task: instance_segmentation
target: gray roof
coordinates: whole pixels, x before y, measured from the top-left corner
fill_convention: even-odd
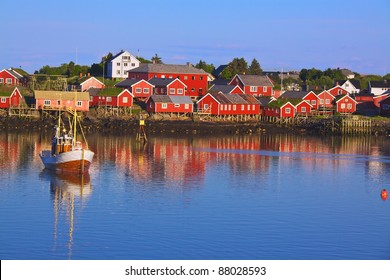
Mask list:
[[[156,103],[171,103],[171,100],[169,96],[167,95],[151,95],[150,98]]]
[[[115,87],[125,88],[129,88],[134,84],[142,80],[143,79],[126,79],[122,81],[116,84],[115,83]]]
[[[349,80],[351,83],[356,89],[360,89],[360,81],[358,80],[352,79],[350,80]],[[347,80],[335,80],[335,87],[337,84],[341,86],[344,85],[345,82],[349,81]]]
[[[269,103],[274,100],[272,97],[261,97],[259,98],[258,99],[259,103],[263,106],[267,106],[268,104]]]
[[[232,104],[248,104],[248,103],[245,99],[240,96],[242,95],[234,94],[225,94],[225,95],[229,100]]]
[[[385,80],[386,81],[370,81],[369,83],[372,89],[373,88],[390,88],[390,84],[389,82]]]
[[[149,80],[148,81],[148,82],[155,86],[166,86],[175,80],[174,78],[153,78]]]
[[[186,96],[169,96],[172,102],[176,104],[193,104],[193,102],[191,98],[192,97]]]
[[[279,98],[298,99],[302,99],[310,92],[304,91],[287,91],[283,93]]]
[[[179,74],[177,73],[186,74],[202,74],[207,75],[207,74],[203,69],[199,69],[194,67],[190,65],[184,65],[162,64],[150,64],[141,63],[139,67],[130,70],[127,72],[134,73],[150,73],[148,72],[157,73],[166,73]]]
[[[267,76],[261,75],[237,75],[244,85],[249,86],[268,86],[273,87],[273,83],[271,81]]]
[[[240,94],[240,98],[241,97],[246,100],[247,103],[250,104],[260,104],[260,103],[253,95],[247,94]]]
[[[36,90],[34,93],[35,98],[38,99],[49,99],[54,100],[52,99],[63,100],[74,100],[76,97],[76,100],[81,101],[89,101],[90,97],[89,92],[77,92],[57,91],[40,91]]]
[[[233,85],[220,85],[216,84],[214,85],[207,91],[212,92],[221,92],[227,94],[225,93],[229,93],[237,86]]]

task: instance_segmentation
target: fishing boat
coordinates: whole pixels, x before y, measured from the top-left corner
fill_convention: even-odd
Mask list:
[[[76,110],[70,113],[73,115],[73,124],[69,124],[70,128],[67,133],[65,126],[61,123],[61,117],[62,113],[59,110],[58,123],[55,127],[55,134],[51,143],[51,149],[41,151],[39,155],[46,169],[63,172],[76,173],[82,174],[88,172],[91,163],[95,153],[88,149],[88,145],[83,132],[82,135],[84,139],[84,147],[81,141],[77,141],[77,132],[78,116]],[[81,125],[79,124],[81,131]]]

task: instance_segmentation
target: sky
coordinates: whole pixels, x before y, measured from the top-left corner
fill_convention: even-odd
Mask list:
[[[249,65],[254,58],[259,62],[263,70],[300,70],[304,68],[316,68],[322,70],[329,68],[346,68],[358,73],[384,75],[390,72],[390,0],[246,0],[237,1],[203,0],[192,1],[168,0],[163,1],[151,0],[146,1],[116,0],[107,1],[97,0],[69,0],[65,1],[41,0],[32,1],[22,0],[2,0],[0,14],[0,69],[12,67],[21,68],[31,73],[46,65],[57,66],[72,61],[82,65],[91,65],[100,62],[102,57],[110,52],[115,54],[125,49],[134,55],[149,59],[156,54],[167,64],[184,64],[188,62],[195,64],[202,60],[217,67],[223,64],[227,64],[235,58],[245,58]]]

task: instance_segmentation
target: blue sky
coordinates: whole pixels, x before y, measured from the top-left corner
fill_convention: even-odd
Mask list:
[[[379,74],[390,73],[390,0],[353,1],[345,0],[294,0],[266,0],[219,1],[199,0],[190,2],[177,0],[155,1],[102,0],[54,1],[2,0],[0,48],[0,69],[11,67],[21,67],[31,73],[45,65],[55,66],[77,60],[78,64],[87,65],[100,61],[101,57],[109,52],[116,53],[123,49],[140,56],[149,59],[156,53],[161,57],[164,63],[177,64],[194,63],[203,60],[216,66],[226,64],[236,57],[244,57],[249,64],[256,57],[264,70],[297,70],[314,67],[323,70],[327,68],[347,68],[363,74]]]

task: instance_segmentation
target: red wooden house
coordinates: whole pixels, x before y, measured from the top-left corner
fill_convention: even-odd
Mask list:
[[[187,96],[180,96],[158,95],[151,95],[146,101],[146,108],[147,112],[152,113],[177,113],[182,114],[193,113],[193,102],[191,98]]]
[[[11,69],[4,69],[0,71],[0,84],[14,85],[15,86],[20,84],[21,82],[20,80],[24,77],[16,71]]]
[[[390,95],[390,93],[383,93],[385,94],[378,95],[373,97],[373,101],[375,106],[379,108],[380,108],[380,102],[383,100],[387,99]]]
[[[327,108],[333,108],[333,101],[335,98],[335,96],[331,94],[331,93],[326,90],[323,91],[317,95],[319,99],[319,109],[322,110],[320,109],[324,107]]]
[[[187,89],[186,85],[181,81],[177,78],[153,78],[148,81],[148,82],[154,86],[154,94],[167,95],[173,95],[184,96]]]
[[[133,106],[133,100],[134,96],[132,94],[128,89],[114,88],[104,88],[106,89],[98,90],[94,89],[93,91],[89,90],[91,98],[90,99],[90,107],[102,106],[123,107],[129,107]]]
[[[205,113],[213,115],[258,115],[260,112],[260,105],[259,101],[252,96],[249,96],[237,94],[224,94],[220,92],[215,92],[213,93],[209,93],[202,98],[197,102],[197,107],[199,112]]]
[[[296,109],[294,105],[289,101],[285,99],[276,99],[278,100],[273,100],[269,102],[262,112],[263,115],[269,117],[273,117],[290,118],[295,117],[296,111]]]
[[[188,64],[186,65],[155,64],[140,64],[140,66],[134,69],[128,71],[128,79],[142,79],[149,80],[153,78],[177,78],[185,84],[187,88],[187,90],[184,95],[193,97],[197,97],[205,95],[207,91],[208,85],[208,73],[201,69],[196,68]]]
[[[351,114],[355,112],[356,110],[357,103],[350,95],[346,94],[347,95],[343,95],[337,96],[335,103],[336,107],[336,112],[340,113],[341,114]]]
[[[24,100],[24,99],[19,90],[17,87],[0,86],[0,108],[3,109],[7,109],[11,107],[18,107]]]
[[[35,91],[34,95],[36,104],[36,109],[49,110],[56,110],[63,109],[61,110],[70,109],[75,109],[78,111],[89,111],[89,101],[90,97],[88,92],[76,92],[54,91]]]
[[[338,85],[336,85],[336,86],[328,90],[327,91],[335,97],[339,95],[349,95],[350,93],[346,90],[340,86]]]
[[[116,84],[115,87],[129,89],[129,90],[135,98],[142,100],[146,100],[152,95],[154,90],[154,86],[151,83],[144,79],[126,79]]]
[[[81,91],[85,91],[91,88],[101,89],[105,87],[104,83],[100,81],[94,77],[91,77],[84,81],[85,82],[80,83]]]
[[[320,100],[318,96],[312,91],[309,92],[305,91],[287,91],[283,93],[279,98],[283,99],[294,100],[304,100],[308,102],[311,105],[312,109],[318,109],[320,105]]]
[[[308,101],[304,100],[302,100],[302,101],[295,105],[296,110],[296,114],[301,115],[310,115],[312,112],[313,107],[312,106]]]
[[[243,90],[245,94],[250,94],[256,96],[272,96],[274,95],[273,86],[274,86],[272,82],[269,78],[268,76],[254,75],[240,75],[236,74],[229,83],[229,85],[237,85]]]

